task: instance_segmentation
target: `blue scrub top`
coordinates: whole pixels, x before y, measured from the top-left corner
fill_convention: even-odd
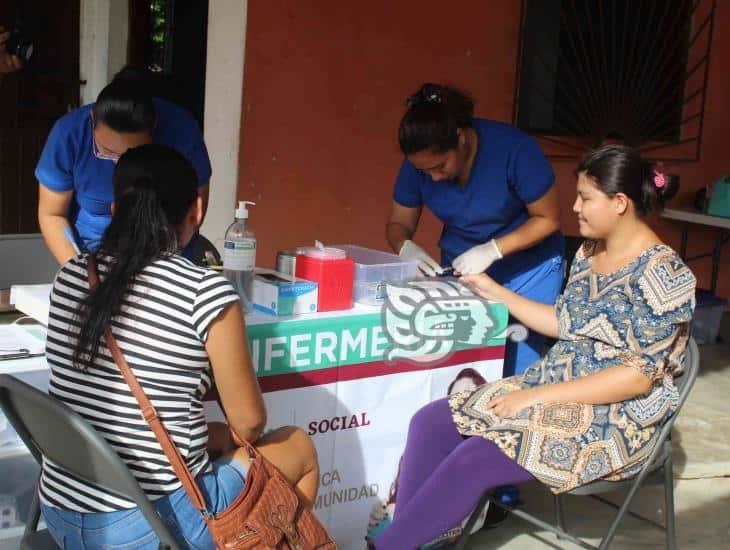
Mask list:
[[[109,160],[100,160],[94,156],[92,146],[93,134],[90,112],[94,104],[89,104],[69,112],[57,121],[51,131],[42,152],[35,171],[36,177],[41,184],[54,191],[74,191],[69,214],[69,220],[83,246],[90,251],[97,250],[103,234],[111,220],[111,204],[113,200],[113,188],[112,179],[115,163]],[[209,183],[212,171],[206,147],[197,122],[188,112],[174,104],[155,98],[154,103],[158,120],[153,135],[153,142],[172,147],[188,158],[196,170],[199,186]]]
[[[463,186],[454,181],[434,182],[428,174],[417,170],[406,158],[403,162],[396,180],[393,197],[396,202],[406,207],[428,207],[444,224],[439,243],[442,253],[442,266],[449,266],[456,257],[472,247],[511,232],[523,225],[529,217],[527,205],[539,199],[547,192],[554,182],[554,173],[536,141],[532,137],[509,125],[489,120],[474,118],[473,123],[478,136],[477,151],[468,181]],[[561,233],[556,232],[531,248],[513,253],[495,263],[486,271],[501,284],[507,284],[521,274],[552,258],[563,258],[563,238]]]

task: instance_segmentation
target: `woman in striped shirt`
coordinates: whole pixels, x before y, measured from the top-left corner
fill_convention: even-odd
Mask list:
[[[248,352],[243,316],[236,292],[220,274],[197,267],[177,254],[193,236],[202,218],[202,203],[197,194],[195,169],[183,156],[166,146],[151,144],[131,149],[119,159],[114,175],[113,219],[95,256],[101,284],[89,290],[86,255],[76,257],[62,267],[53,283],[46,355],[52,372],[49,392],[85,418],[120,455],[183,548],[214,548],[213,542],[198,511],[194,509],[149,426],[142,419],[139,407],[103,340],[104,329],[110,325],[124,355],[198,483],[212,512],[222,512],[244,489],[248,458],[246,451],[236,447],[227,428],[209,434],[202,401],[214,381],[230,426],[237,434],[251,442],[278,467],[308,505],[312,505],[318,489],[319,473],[315,450],[306,433],[294,427],[282,428],[260,438],[266,422],[265,408]],[[157,548],[158,540],[134,502],[73,476],[49,460],[44,460],[40,485],[42,511],[52,537],[62,548]]]

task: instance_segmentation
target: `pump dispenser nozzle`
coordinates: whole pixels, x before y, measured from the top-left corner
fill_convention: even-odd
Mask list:
[[[256,203],[251,201],[238,201],[238,207],[235,211],[235,219],[248,219],[248,210],[246,205],[256,205]]]

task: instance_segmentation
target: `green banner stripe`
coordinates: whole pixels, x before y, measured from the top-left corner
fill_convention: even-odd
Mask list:
[[[383,327],[383,320],[380,312],[365,314],[251,325],[247,327],[248,338],[252,358],[258,376],[270,376],[381,361],[392,345]],[[505,340],[502,334],[507,326],[508,316],[506,308],[500,304],[488,304],[488,313],[493,325],[487,332],[486,341],[474,345],[458,341],[450,348],[455,351],[490,346],[504,346]]]

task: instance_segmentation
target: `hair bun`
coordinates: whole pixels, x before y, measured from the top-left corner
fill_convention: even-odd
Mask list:
[[[675,174],[670,174],[660,171],[655,171],[655,173],[653,181],[657,196],[661,205],[663,205],[677,194],[679,187],[679,176]]]
[[[426,83],[415,93],[408,97],[406,103],[407,107],[411,108],[415,106],[426,104],[441,104],[443,101],[443,87],[437,84],[430,83]]]
[[[473,127],[474,102],[467,94],[449,86],[435,83],[424,83],[406,101],[407,109],[400,122],[398,133],[399,146],[406,156],[425,149],[442,152],[458,147],[458,130]]]

